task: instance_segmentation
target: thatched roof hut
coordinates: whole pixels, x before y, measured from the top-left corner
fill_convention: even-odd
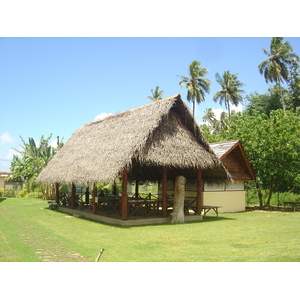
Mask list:
[[[172,179],[179,175],[187,177],[195,177],[195,170],[201,167],[204,180],[218,182],[227,180],[230,176],[207,142],[189,110],[178,94],[174,96],[105,118],[105,119],[87,124],[78,129],[52,159],[39,175],[37,181],[43,183],[78,184],[85,184],[89,185],[98,182],[110,182],[121,176],[126,166],[128,170],[128,178],[133,179],[158,181],[162,179],[163,167],[168,167],[168,178]]]

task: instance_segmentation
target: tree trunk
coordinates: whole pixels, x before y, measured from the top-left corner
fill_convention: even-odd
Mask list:
[[[227,95],[226,97],[226,101],[228,108],[228,118],[230,122],[231,118],[231,113],[230,106],[230,102],[231,101],[227,100]]]
[[[270,206],[270,203],[271,197],[273,193],[274,183],[275,177],[273,176],[271,177],[270,188],[268,198],[266,204],[266,206]]]
[[[185,188],[186,178],[182,176],[177,176],[175,182],[174,198],[173,205],[173,209],[171,223],[173,224],[180,223],[184,223],[184,204],[185,192]]]
[[[195,99],[193,99],[193,117],[195,120],[195,106],[196,102],[195,104]]]
[[[258,179],[256,177],[255,179],[255,184],[257,191],[259,202],[259,206],[262,207],[263,207],[263,198],[260,186],[259,185]]]
[[[282,93],[282,89],[280,84],[280,80],[278,80],[278,84],[277,82],[279,88],[280,94],[280,101],[282,105],[284,113],[286,111],[286,107],[285,100],[283,98]]]

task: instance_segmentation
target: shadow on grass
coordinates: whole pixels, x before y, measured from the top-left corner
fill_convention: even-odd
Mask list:
[[[171,226],[189,224],[194,224],[198,223],[200,226],[204,221],[205,223],[210,222],[221,221],[236,220],[235,218],[231,218],[220,216],[219,217],[215,216],[206,216],[204,220],[198,221],[192,221],[186,222],[182,224],[175,224],[167,223],[157,224],[137,225],[126,225],[110,224],[96,220],[83,216],[73,216],[76,215],[76,212],[74,213],[60,212],[62,211],[54,211],[57,213],[63,216],[69,216],[94,223],[103,225],[116,228],[129,229],[137,227],[161,226]],[[46,209],[51,210],[48,206]]]
[[[80,216],[79,218],[82,219],[95,223],[100,224],[111,227],[126,229],[129,229],[137,227],[141,228],[144,227],[149,227],[149,226],[153,227],[172,226],[180,225],[199,224],[201,227],[201,223],[206,222],[204,223],[210,222],[221,221],[225,221],[236,220],[235,218],[221,217],[210,217],[210,216],[200,221],[193,221],[185,222],[182,224],[175,224],[167,223],[157,224],[137,225],[123,225],[110,224],[95,220]]]
[[[5,200],[7,199],[5,198],[0,198],[0,204]]]
[[[232,220],[236,220],[235,218],[231,218],[219,216],[220,217],[214,216],[206,216],[205,219],[204,219],[200,222],[206,222],[204,223],[208,222],[221,221]]]

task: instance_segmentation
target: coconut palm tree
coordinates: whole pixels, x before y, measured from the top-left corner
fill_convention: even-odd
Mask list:
[[[182,79],[179,83],[180,86],[186,85],[187,90],[187,100],[193,102],[193,115],[195,118],[195,102],[199,103],[205,101],[205,91],[207,94],[210,90],[210,82],[208,79],[204,78],[205,76],[208,72],[206,68],[201,68],[200,66],[200,62],[195,60],[190,64],[189,69],[189,77],[178,75]]]
[[[221,85],[221,89],[214,94],[213,99],[216,103],[218,100],[221,106],[224,102],[225,108],[229,109],[228,110],[228,116],[229,120],[231,119],[230,110],[230,104],[237,106],[238,106],[238,104],[242,103],[242,98],[241,93],[245,91],[239,88],[245,85],[237,79],[238,74],[230,74],[230,72],[229,71],[225,71],[222,77],[218,74],[220,73],[216,73],[216,81]]]
[[[212,108],[209,108],[204,111],[204,115],[202,119],[204,121],[202,122],[207,122],[210,126],[214,126],[213,125],[216,120],[216,116]]]
[[[270,52],[263,48],[262,49],[264,53],[269,57],[260,63],[258,67],[260,74],[264,76],[266,83],[271,82],[271,83],[275,82],[275,84],[279,87],[281,96],[281,101],[284,112],[286,108],[286,104],[282,95],[281,85],[284,81],[288,83],[289,79],[289,67],[295,65],[300,61],[298,56],[294,53],[291,46],[288,41],[283,42],[283,37],[272,37],[270,45]]]
[[[162,99],[162,96],[164,92],[163,90],[159,90],[159,86],[155,86],[157,87],[153,90],[152,88],[151,90],[152,96],[147,96],[147,97],[149,100],[154,102]]]

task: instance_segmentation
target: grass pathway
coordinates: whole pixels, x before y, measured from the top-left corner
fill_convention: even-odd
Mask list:
[[[23,248],[30,247],[38,258],[39,261],[46,262],[84,262],[88,260],[85,257],[79,253],[75,252],[68,248],[59,241],[53,237],[44,230],[40,230],[35,223],[31,222],[28,218],[25,219],[21,214],[16,211],[13,211],[2,206],[1,209],[0,214],[14,230],[16,235],[18,235],[24,244]]]

